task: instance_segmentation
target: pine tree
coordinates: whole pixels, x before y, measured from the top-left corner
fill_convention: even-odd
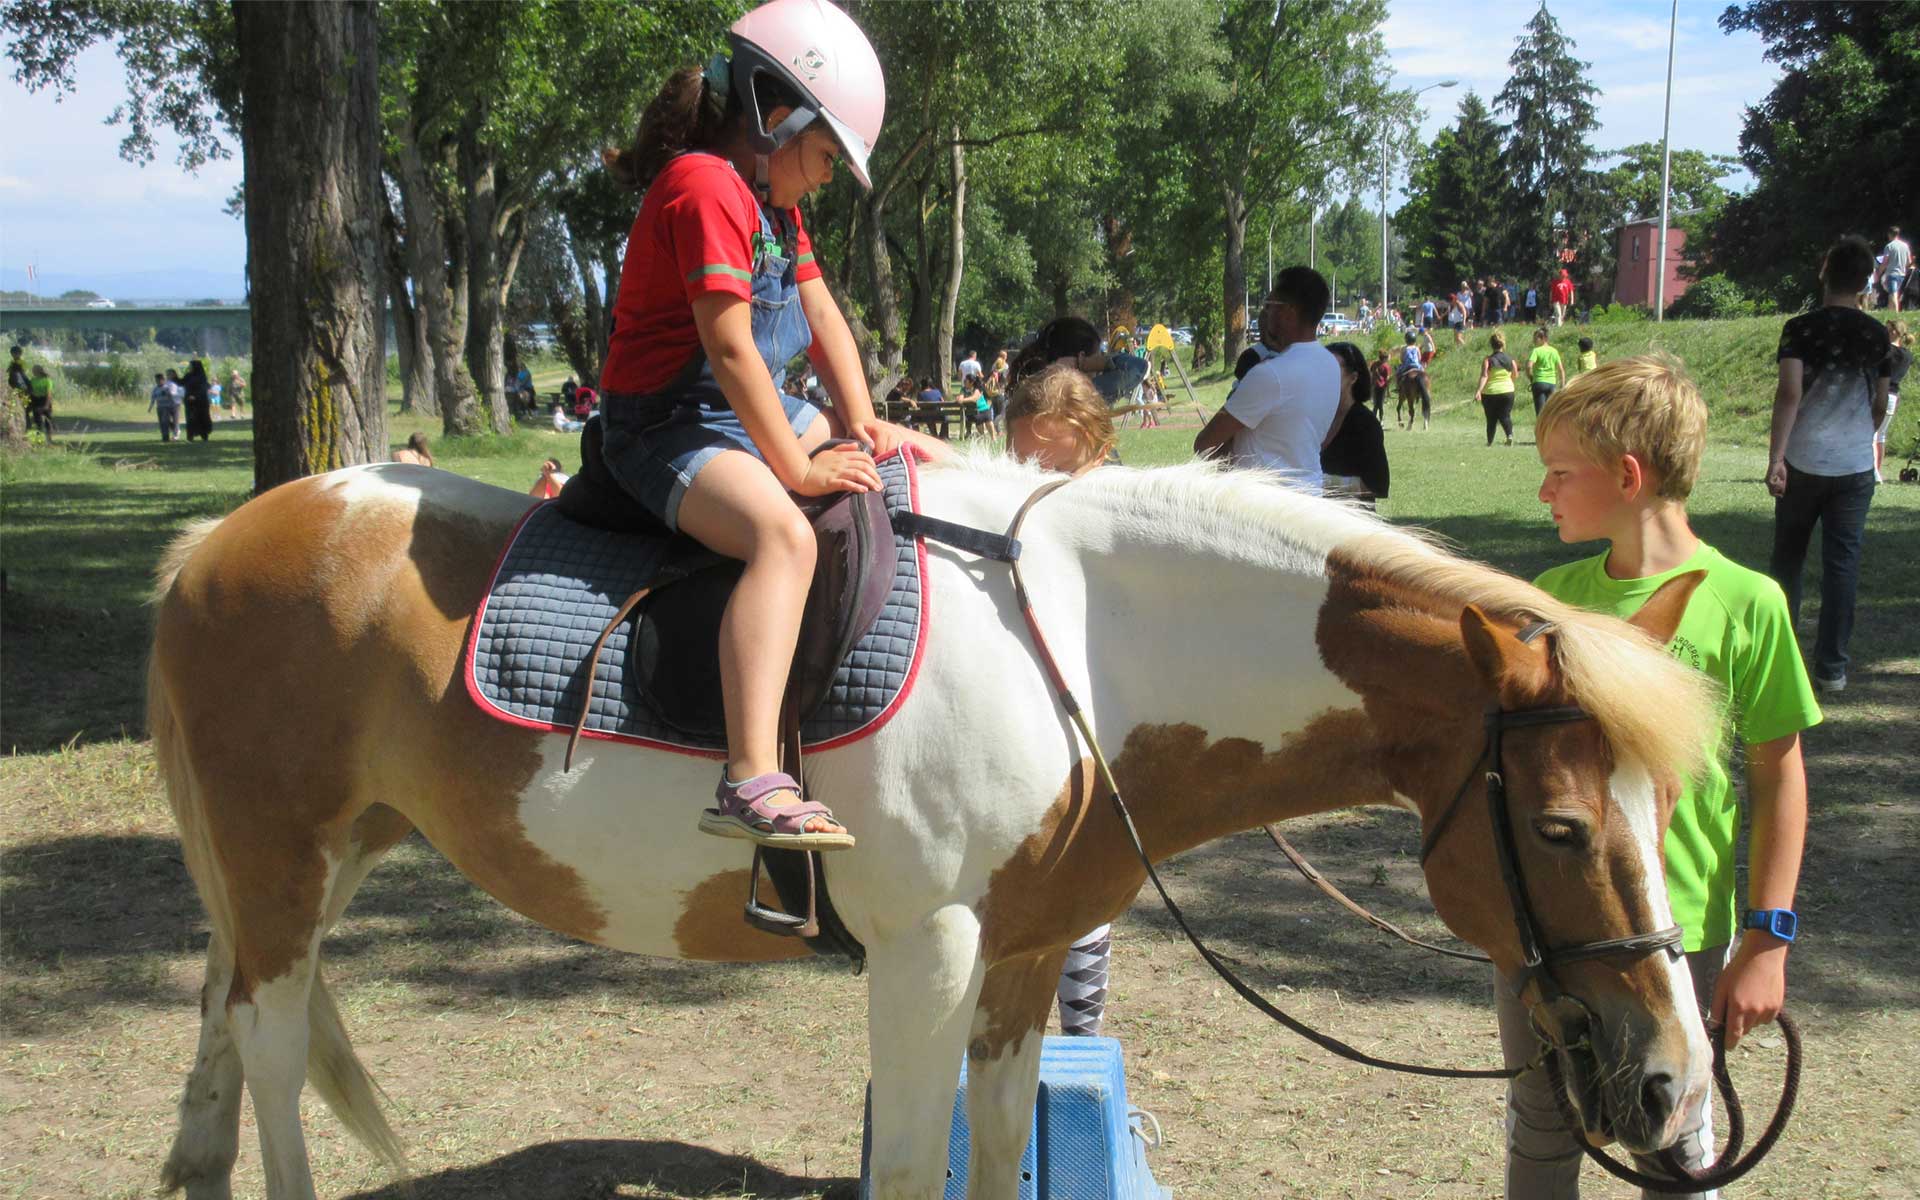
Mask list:
[[[1409,191],[1416,198],[1401,210],[1399,222],[1408,247],[1410,273],[1417,288],[1424,292],[1451,292],[1463,278],[1507,274],[1511,188],[1502,160],[1502,130],[1478,95],[1470,90],[1462,99],[1455,124],[1439,134],[1430,150],[1414,162]]]
[[[1604,240],[1605,207],[1593,164],[1596,156],[1589,139],[1599,126],[1592,98],[1598,93],[1585,74],[1589,64],[1573,57],[1574,43],[1561,30],[1543,2],[1508,60],[1513,73],[1495,101],[1495,110],[1511,116],[1505,159],[1506,174],[1516,192],[1506,257],[1510,268],[1529,275],[1557,265],[1559,251],[1566,247],[1578,254],[1596,238]]]

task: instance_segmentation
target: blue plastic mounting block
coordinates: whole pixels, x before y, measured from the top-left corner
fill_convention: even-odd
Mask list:
[[[1112,1038],[1047,1037],[1043,1044],[1039,1086],[1029,1140],[1021,1161],[1020,1200],[1171,1200],[1171,1193],[1156,1183],[1146,1161],[1146,1141],[1131,1125],[1120,1043]],[[963,1062],[952,1115],[945,1200],[966,1200],[970,1138],[966,1111],[967,1073]],[[862,1147],[861,1200],[871,1200],[871,1094],[869,1089],[867,1129]]]

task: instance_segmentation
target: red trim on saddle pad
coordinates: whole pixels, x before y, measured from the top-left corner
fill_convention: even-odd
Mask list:
[[[529,520],[543,507],[556,501],[549,500],[530,506],[501,547],[479,605],[472,618],[463,655],[461,674],[469,698],[484,714],[506,723],[551,734],[571,735],[572,726],[528,718],[502,709],[483,691],[475,675],[477,643],[486,611],[501,569]],[[920,583],[920,601],[915,643],[906,677],[891,702],[866,725],[823,742],[806,744],[805,749],[812,753],[843,747],[878,732],[899,710],[915,686],[924,655],[931,610],[925,541],[916,539],[915,547]],[[581,738],[622,743],[712,760],[725,760],[725,751],[687,746],[634,735],[601,731],[589,727],[582,731]],[[878,461],[900,455],[906,468],[909,509],[919,512],[918,464],[928,457],[917,448],[904,445]]]

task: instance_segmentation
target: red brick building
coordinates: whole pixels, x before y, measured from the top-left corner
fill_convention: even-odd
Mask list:
[[[1659,255],[1659,222],[1657,217],[1628,222],[1617,230],[1617,263],[1613,302],[1652,308],[1655,302],[1655,261]],[[1669,306],[1686,291],[1689,282],[1680,277],[1679,269],[1683,262],[1687,234],[1669,220],[1664,302]]]

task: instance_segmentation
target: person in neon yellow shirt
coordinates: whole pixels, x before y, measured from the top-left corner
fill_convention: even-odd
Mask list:
[[[1558,387],[1566,382],[1566,372],[1562,358],[1557,349],[1550,345],[1550,335],[1545,326],[1535,329],[1532,339],[1533,347],[1528,356],[1528,372],[1532,387],[1532,399],[1537,421],[1544,405]]]
[[[1568,603],[1624,617],[1633,616],[1664,583],[1689,574],[1699,578],[1668,646],[1673,655],[1718,680],[1728,701],[1728,730],[1743,741],[1751,811],[1746,923],[1735,920],[1735,852],[1740,820],[1724,734],[1708,755],[1708,767],[1677,799],[1664,842],[1664,871],[1674,924],[1679,924],[1697,999],[1725,1030],[1729,1049],[1753,1028],[1772,1019],[1784,1003],[1786,956],[1797,922],[1792,910],[1807,822],[1807,788],[1799,734],[1822,719],[1795,640],[1783,592],[1771,578],[1730,561],[1692,532],[1686,506],[1702,457],[1707,417],[1704,402],[1676,359],[1651,354],[1611,362],[1577,378],[1548,403],[1538,422],[1538,450],[1546,472],[1539,493],[1565,543],[1607,540],[1604,553],[1547,570],[1535,583]],[[1563,1124],[1543,1069],[1524,1070],[1509,1087],[1507,1195],[1558,1200],[1577,1196],[1581,1151]],[[1536,1042],[1514,989],[1504,982],[1495,990],[1503,1045],[1510,1067],[1528,1063]],[[1696,1129],[1677,1146],[1684,1162],[1698,1166],[1711,1155],[1711,1113],[1703,1100]]]

